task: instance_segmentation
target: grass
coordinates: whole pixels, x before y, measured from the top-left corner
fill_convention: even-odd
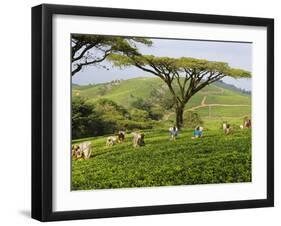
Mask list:
[[[131,135],[128,135],[125,142],[111,147],[105,147],[105,137],[99,137],[73,141],[76,143],[86,140],[92,141],[93,147],[92,157],[88,160],[82,160],[72,161],[72,190],[102,189],[117,188],[142,187],[180,185],[219,183],[248,182],[251,181],[251,130],[237,130],[231,135],[224,135],[221,130],[214,130],[204,131],[204,137],[200,139],[191,140],[192,130],[187,130],[182,132],[176,141],[170,141],[166,130],[154,130],[145,132],[145,139],[146,145],[138,148],[132,148]]]

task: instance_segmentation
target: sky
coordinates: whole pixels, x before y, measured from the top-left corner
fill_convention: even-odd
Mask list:
[[[152,38],[153,44],[150,48],[139,43],[137,47],[142,54],[146,54],[158,56],[165,56],[177,58],[182,57],[190,57],[204,59],[212,61],[220,61],[228,63],[231,67],[244,69],[250,71],[252,70],[252,43],[225,42],[211,41],[187,40],[163,39],[156,39]],[[122,69],[113,67],[109,62],[105,61],[101,64],[110,69],[108,70],[101,67],[91,66],[85,67],[79,72],[72,77],[72,82],[81,85],[103,83],[118,79],[128,79],[136,77],[150,77],[155,76],[134,67]],[[251,90],[251,79],[235,79],[227,77],[222,80],[225,82],[246,90]]]

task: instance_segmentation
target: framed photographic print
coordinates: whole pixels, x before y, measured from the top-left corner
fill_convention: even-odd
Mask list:
[[[126,216],[263,207],[274,206],[274,23],[273,19],[151,11],[42,4],[32,8],[32,217],[41,221],[47,221]]]

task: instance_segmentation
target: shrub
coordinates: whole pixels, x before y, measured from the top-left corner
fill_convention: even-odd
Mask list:
[[[133,108],[130,112],[130,115],[132,119],[133,120],[140,121],[144,121],[148,119],[149,117],[149,115],[147,111],[142,110],[134,108],[134,110]]]
[[[101,119],[98,113],[94,110],[94,105],[88,102],[87,103],[87,99],[79,97],[75,97],[72,101],[72,138],[75,139],[83,137],[86,137],[98,135],[102,133],[103,128]]]
[[[184,126],[188,128],[193,128],[199,125],[202,125],[203,123],[202,119],[201,119],[199,114],[191,111],[187,111],[184,115]]]
[[[151,119],[155,120],[159,121],[157,120],[161,120],[164,115],[164,109],[162,107],[158,106],[159,107],[152,107],[150,112],[149,114]]]
[[[152,104],[152,102],[148,100],[143,100],[142,98],[138,98],[138,99],[133,102],[132,102],[131,106],[134,108],[147,112],[150,119],[155,120],[160,120],[163,116],[164,108],[160,107],[162,106]]]
[[[149,112],[150,112],[152,106],[149,102],[144,100],[145,99],[139,98],[136,99],[136,100],[132,102],[131,106],[135,108]]]

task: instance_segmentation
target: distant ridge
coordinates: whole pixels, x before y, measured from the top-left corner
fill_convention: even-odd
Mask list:
[[[222,81],[218,81],[214,83],[214,85],[219,86],[219,87],[235,91],[236,92],[242,92],[240,93],[251,95],[251,91],[250,91],[236,87],[236,86],[226,83]]]

